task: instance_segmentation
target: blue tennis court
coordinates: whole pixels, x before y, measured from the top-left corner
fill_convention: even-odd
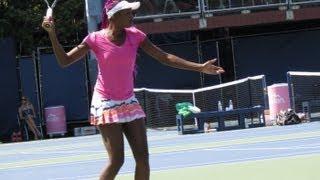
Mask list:
[[[188,135],[178,135],[176,131],[166,131],[148,130],[148,137],[150,153],[151,175],[151,179],[176,179],[181,177],[181,170],[188,168],[192,172],[204,172],[197,175],[198,179],[215,179],[215,177],[220,177],[224,173],[229,176],[228,168],[222,168],[221,172],[216,172],[218,168],[229,166],[250,167],[249,163],[255,163],[262,164],[267,161],[276,162],[282,159],[292,159],[284,164],[295,166],[289,162],[299,162],[303,159],[313,159],[314,163],[319,165],[320,149],[320,121],[298,125],[266,127],[259,128]],[[0,169],[1,179],[63,180],[76,179],[98,179],[100,172],[107,162],[107,155],[99,135],[87,136],[45,140],[11,144],[0,144]],[[122,168],[118,179],[133,179],[134,167],[134,160],[127,142],[126,145],[126,158],[124,166]],[[311,173],[310,178],[320,177],[318,173],[311,171],[303,173]],[[190,171],[183,171],[187,176]],[[252,167],[245,170],[252,171]],[[246,177],[240,177],[233,176],[238,179]],[[190,176],[189,179],[195,179]]]

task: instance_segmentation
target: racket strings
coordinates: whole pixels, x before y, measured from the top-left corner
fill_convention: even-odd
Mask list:
[[[53,3],[51,8],[53,9],[56,5],[59,0],[55,0]]]
[[[49,0],[44,0],[46,3],[48,7],[48,8],[52,8],[53,9],[56,5],[59,0],[54,0],[53,5],[52,3],[51,7],[48,1]]]

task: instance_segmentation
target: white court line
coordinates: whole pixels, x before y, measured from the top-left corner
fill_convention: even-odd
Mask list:
[[[285,147],[277,147],[271,148],[273,147],[265,148],[221,148],[202,148],[179,151],[172,152],[158,153],[156,155],[166,154],[167,155],[182,154],[182,153],[198,151],[248,151],[261,150],[259,151],[268,150],[285,150],[304,149],[308,150],[317,149],[311,152],[319,152],[320,150],[320,143],[315,143],[317,144],[308,144],[307,146],[303,146]],[[68,162],[68,163],[59,164],[55,164],[49,165],[55,167],[53,166],[70,165],[81,164],[90,162],[90,160],[85,160],[87,161]],[[125,158],[133,158],[132,155],[126,155]],[[107,159],[101,159],[101,161],[104,161],[108,159],[107,155],[106,158]],[[307,152],[303,152],[303,154],[307,154]],[[100,160],[94,160],[96,162]],[[265,157],[263,156],[258,156],[261,157]]]
[[[74,162],[72,163],[66,163],[63,165],[71,164],[75,164],[88,163],[86,162]],[[292,139],[296,141],[294,142],[298,142],[301,141],[299,142],[306,141],[306,139],[298,139],[300,140]],[[186,150],[189,151],[196,151],[201,149],[189,149],[191,150]],[[170,153],[170,152],[166,154],[172,154],[179,153],[177,152],[172,152]],[[307,139],[314,138],[319,138],[317,137],[311,137]],[[179,152],[180,153],[184,153],[186,151],[181,151],[183,152]],[[238,160],[236,159],[232,161]],[[214,163],[218,163],[220,162],[216,162]],[[67,178],[67,179],[71,179],[69,178],[71,177]],[[284,155],[288,156],[287,154]],[[61,166],[61,165],[62,164],[58,165]],[[307,152],[302,152],[305,153]],[[260,156],[263,157],[265,156]],[[209,164],[211,164],[210,162]],[[192,164],[191,166],[193,166]],[[97,177],[96,175],[95,177]]]
[[[320,153],[317,151],[308,151],[297,153],[288,153],[281,155],[262,156],[258,156],[247,158],[239,158],[231,160],[225,161],[220,161],[212,163],[205,163],[191,164],[187,166],[184,165],[172,166],[165,167],[153,169],[152,171],[167,171],[168,169],[175,168],[181,168],[197,166],[202,166],[215,164],[224,163],[240,163],[236,161],[249,161],[260,160],[275,159],[287,156],[302,155],[307,155],[313,152]],[[99,178],[99,174],[93,174],[89,175],[72,177],[65,177],[50,179],[51,180],[56,180],[83,179],[97,179],[98,176]],[[280,127],[276,127],[276,128],[271,130],[276,132],[280,130],[287,131],[291,131],[297,129],[297,127],[284,128]],[[66,163],[63,165],[74,164],[79,164],[88,163],[86,162],[73,162],[71,163]],[[183,152],[170,152],[166,154],[184,153],[186,151],[181,151]],[[121,172],[121,174],[132,173],[135,171],[124,171],[126,172]],[[295,142],[302,142],[307,140],[305,139],[298,139],[300,140],[295,140]],[[200,149],[192,149],[190,150],[186,150],[189,151],[196,151]],[[177,135],[178,139],[183,138],[185,137],[183,136],[178,136]],[[207,134],[202,134],[199,136],[207,136]],[[225,151],[227,149],[224,149],[220,148],[220,149]],[[272,133],[268,132],[267,133],[272,135]],[[60,165],[52,165],[55,166],[62,166]],[[318,137],[311,137],[314,138],[320,138]],[[309,147],[312,144],[308,144]],[[270,130],[271,129],[267,128],[265,130],[269,129]],[[193,137],[191,139],[195,138],[197,137]],[[307,149],[312,150],[312,148]],[[248,150],[248,149],[249,148],[245,149]],[[247,130],[246,128],[245,131]],[[263,158],[265,159],[260,159]]]
[[[316,143],[318,144],[310,144],[302,146],[282,147],[275,147],[255,148],[234,148],[230,147],[220,148],[210,148],[200,149],[202,148],[196,149],[187,150],[181,151],[171,152],[165,153],[168,154],[178,154],[193,151],[203,151],[201,150],[210,151],[256,151],[275,150],[290,150],[309,149],[319,149],[320,151],[320,143]],[[94,153],[103,153],[107,151],[103,150],[99,151],[94,151],[78,150],[80,151],[76,151],[50,152],[40,152],[36,153],[28,152],[20,152],[20,154],[34,155],[38,155],[45,154],[45,155],[52,154],[68,154],[87,153],[89,154]]]
[[[311,128],[313,129],[312,132],[316,132],[320,131],[314,128],[319,126],[320,122],[311,122],[309,123],[299,124],[292,126],[270,126],[262,127],[258,129],[251,129],[253,128],[245,129],[240,129],[235,131],[237,132],[229,131],[222,131],[211,133],[209,133],[197,134],[197,137],[202,136],[213,135],[219,135],[220,137],[220,134],[224,133],[228,136],[229,135],[233,135],[234,133],[238,133],[242,131],[248,131],[261,133],[265,136],[264,132],[268,132],[268,135],[272,135],[272,133],[277,132],[282,132],[284,133],[278,134],[275,135],[275,136],[284,134],[288,134],[284,132],[296,130],[300,130],[300,128],[304,128],[302,132],[308,132],[308,129]],[[81,142],[86,139],[100,140],[101,136],[98,134],[94,135],[86,136],[73,137],[61,138],[53,139],[49,139],[34,141],[25,142],[13,143],[1,144],[0,146],[0,151],[1,149],[2,148],[16,146],[14,147],[20,146],[25,147],[25,145],[42,145],[46,143],[58,142],[67,143],[74,143],[75,141],[79,141]],[[195,135],[186,135],[169,134],[164,136],[170,136],[174,138],[177,137],[178,139],[188,137],[188,138]],[[149,140],[153,140],[153,137],[149,135],[148,141]],[[170,138],[166,137],[165,140]],[[160,137],[164,137],[161,134]],[[154,139],[158,140],[158,137]],[[259,135],[258,133],[258,137],[260,137]]]
[[[227,139],[223,138],[219,138],[217,142],[229,140],[229,136],[230,137],[235,134],[233,133],[235,132],[229,133],[231,132],[214,132],[217,134],[208,133],[204,134],[200,134],[196,136],[187,136],[189,135],[181,136],[182,135],[176,136],[171,136],[163,138],[164,137],[160,138],[159,137],[155,139],[151,138],[148,138],[148,141],[156,140],[160,141],[165,140],[178,140],[186,138],[190,140],[195,140],[200,137],[207,137],[212,135],[216,137],[220,137],[224,136],[228,137]],[[285,128],[281,126],[277,127],[273,126],[268,127],[260,128],[260,132],[263,132],[261,136],[259,135],[258,134],[257,138],[266,136],[270,135],[274,132],[279,132],[281,129],[281,132],[283,133],[274,135],[275,136],[287,134],[283,132],[293,131],[302,126],[305,126],[305,124],[301,124],[301,125],[286,127]],[[22,142],[22,144],[15,144],[17,143],[11,144],[1,144],[0,149],[0,156],[5,155],[1,153],[1,147],[16,146],[18,146],[24,144],[31,143],[35,145],[35,143],[39,144],[40,143],[46,143],[49,141],[63,141],[63,139],[51,139],[49,140],[33,142]],[[241,130],[237,130],[239,134],[239,132],[244,132],[250,130],[255,130],[253,129],[243,129]],[[92,138],[92,136],[86,136],[88,137],[82,136],[84,137],[75,137],[78,141],[78,138]],[[70,147],[72,146],[68,146],[64,148],[66,149],[73,148],[78,148],[78,146]],[[154,147],[159,147],[164,146],[162,147],[167,147],[167,145],[158,145]],[[63,138],[66,139],[70,140],[73,138]],[[56,148],[58,152],[59,149],[54,147],[57,147],[55,146],[51,148]],[[14,153],[19,153],[20,152],[16,150]],[[263,133],[268,131],[268,134]],[[13,154],[12,150],[10,154]],[[308,131],[304,131],[302,133],[306,132]],[[226,134],[221,134],[223,133],[228,133]],[[244,138],[246,137],[242,137],[240,139]],[[312,131],[315,132],[319,132],[317,131]],[[315,123],[317,122],[313,122],[311,123]],[[66,142],[64,143],[68,143],[70,142]],[[33,148],[35,148],[34,145]],[[40,148],[42,148],[41,145]]]
[[[320,152],[320,146],[308,146],[310,147],[304,146],[297,146],[295,147],[280,147],[274,148],[270,147],[264,148],[211,148],[205,149],[203,150],[210,151],[257,151],[274,150],[291,150],[308,149],[319,149]],[[317,145],[319,145],[318,143]]]
[[[236,150],[243,151],[251,151],[258,150],[256,151],[267,150],[283,150],[302,149],[309,149],[320,148],[320,143],[315,143],[317,144],[304,144],[303,146],[283,147],[278,147],[258,148],[233,148],[229,146],[238,146],[236,145],[228,145],[223,148],[224,147],[208,148],[204,149],[204,150],[223,151],[238,151]],[[72,154],[87,153],[91,154],[92,153],[104,153],[107,151],[103,150],[72,150],[58,151],[52,150],[54,151],[44,151],[32,152],[28,152],[20,151],[22,152],[17,152],[18,154],[31,155],[41,155],[58,154],[62,154],[60,155],[67,154]],[[301,142],[312,139],[317,139],[320,137],[310,137],[312,138],[295,140],[293,141],[297,142]],[[201,147],[200,148],[188,150],[181,151],[182,152],[198,150],[203,150]],[[153,146],[149,148],[156,148],[161,147],[163,146]],[[180,151],[177,151],[176,153],[180,153]],[[168,152],[170,153],[174,153],[176,152]],[[274,143],[273,141],[269,143]],[[62,156],[57,156],[60,157],[64,157]],[[125,151],[129,151],[129,148],[128,150]]]
[[[291,153],[287,153],[283,155],[277,155],[259,156],[255,156],[248,158],[238,158],[231,160],[225,160],[217,161],[213,163],[196,163],[187,165],[166,166],[168,167],[152,168],[151,171],[154,172],[163,172],[174,169],[185,168],[201,166],[206,166],[218,164],[225,164],[227,163],[231,165],[232,164],[236,164],[244,162],[266,161],[269,160],[285,158],[294,158],[291,156],[310,156],[314,154],[318,154],[320,152],[316,151],[307,151],[309,152]],[[84,180],[90,178],[95,178],[99,177],[99,174],[94,174],[90,175],[72,177],[69,177],[51,178],[48,180],[69,180],[74,178],[78,180]],[[119,175],[123,175],[131,173],[135,172],[133,171],[135,170],[131,170],[127,171],[120,172]]]
[[[202,151],[255,151],[274,150],[289,150],[308,149],[315,149],[319,151],[320,153],[320,143],[316,143],[318,144],[309,144],[306,146],[301,146],[283,147],[276,147],[258,148],[238,148],[226,147],[208,148],[204,148],[192,149],[180,151],[171,152],[159,153],[160,154],[167,154],[169,155],[187,153],[185,152]]]
[[[218,147],[210,148],[206,148],[205,150],[224,151],[232,151],[241,150],[245,151],[254,150],[282,150],[280,149],[286,150],[299,149],[299,147],[302,147],[302,149],[315,148],[320,148],[320,147],[306,147],[309,146],[318,146],[320,143],[315,143],[317,144],[305,144],[301,146],[297,146],[289,147],[288,146],[284,147],[278,147],[258,148],[236,148],[236,149],[229,146],[240,146],[238,145],[229,145]],[[27,152],[18,152],[19,154],[32,155],[39,155],[44,154],[42,155],[53,154],[61,154],[62,156],[56,156],[59,157],[63,157],[63,153],[64,154],[68,154],[87,153],[103,153],[107,152],[103,149],[104,150],[72,150],[59,151],[54,150],[48,151]],[[311,139],[319,139],[319,137],[311,137],[307,138],[297,139],[292,139],[292,141],[297,142],[297,143],[307,141]],[[196,147],[191,149],[172,152],[167,152],[170,154],[176,153],[175,154],[188,151],[201,150],[203,150],[201,147],[197,148]],[[163,145],[159,145],[157,146],[150,146],[149,149],[152,148],[159,148],[164,147]],[[270,142],[265,142],[268,143],[274,143],[279,141],[272,141]],[[129,153],[130,149],[128,147],[126,151],[128,151]],[[258,144],[256,143],[247,143],[250,144]],[[257,143],[261,143],[263,142],[259,142]]]
[[[265,161],[269,160],[285,158],[292,158],[295,156],[310,156],[314,154],[319,154],[319,152],[317,151],[307,151],[309,152],[292,153],[288,153],[281,155],[277,155],[259,156],[255,156],[248,158],[238,158],[231,160],[225,160],[217,161],[213,163],[196,163],[192,164],[185,166],[187,165],[168,166],[164,168],[156,168],[151,170],[153,171],[157,171],[157,172],[170,170],[172,169],[185,168],[198,166],[202,166],[218,164],[226,164],[224,163],[232,164],[236,164],[246,162]],[[135,171],[131,171],[127,173],[132,173]],[[125,174],[126,172],[122,173],[120,174]]]
[[[89,178],[91,179],[96,178],[94,179],[99,179],[97,178],[101,175],[99,174],[94,174],[90,175],[78,176],[68,177],[54,178],[50,178],[46,180],[73,180],[71,179],[78,180],[88,180]]]
[[[90,154],[91,153],[104,153],[107,151],[105,150],[77,150],[72,151],[66,150],[68,151],[50,151],[45,152],[41,151],[37,152],[22,152],[24,151],[18,152],[18,154],[31,155],[41,155],[58,154],[71,154],[86,153]],[[56,156],[59,157],[64,157],[62,156]]]
[[[261,143],[273,143],[278,142],[283,140],[274,140],[276,141],[264,142],[250,143],[250,142],[242,144],[229,145],[225,145],[211,148],[206,148],[196,147],[189,149],[177,151],[169,152],[155,153],[158,154],[177,154],[194,151],[210,150],[217,151],[224,151],[228,150],[232,151],[236,151],[236,149],[231,146],[251,145],[253,145]],[[298,149],[295,147],[310,147],[305,149],[315,149],[311,147],[313,146],[318,146],[315,148],[319,148],[320,150],[320,143],[313,143],[309,144],[305,144],[298,146],[292,146],[291,150],[292,149]],[[311,139],[319,139],[319,137],[312,137],[308,138],[294,139],[291,140],[297,143],[301,142],[302,143]],[[242,150],[251,150],[248,148],[237,148],[237,149]],[[271,147],[273,146],[270,147],[265,150],[272,149],[278,148],[276,147]],[[285,147],[279,147],[280,148],[289,148],[289,149],[291,148],[287,146]],[[285,140],[286,143],[289,140]],[[255,149],[259,150],[258,148]],[[255,148],[250,148],[253,149]]]

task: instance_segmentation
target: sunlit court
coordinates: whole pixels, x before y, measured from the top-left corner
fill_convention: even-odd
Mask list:
[[[269,127],[250,129],[182,136],[173,131],[162,131],[148,130],[148,142],[150,147],[151,179],[176,179],[180,178],[187,179],[263,179],[277,178],[288,179],[317,179],[319,175],[317,169],[320,161],[319,156],[320,151],[319,130],[320,125],[317,121],[313,123],[282,127]],[[24,177],[31,179],[97,179],[102,167],[108,160],[99,135],[58,139],[0,145],[1,154],[0,169],[3,179],[20,179]],[[118,179],[133,179],[134,160],[127,144],[126,147],[126,161],[120,172]]]

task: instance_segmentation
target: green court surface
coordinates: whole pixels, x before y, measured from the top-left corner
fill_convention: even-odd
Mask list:
[[[225,163],[212,165],[193,167],[189,167],[176,169],[157,171],[151,172],[151,180],[179,180],[177,179],[186,180],[316,180],[320,179],[320,155],[318,154],[316,155],[306,155],[271,159],[252,161],[232,163]],[[124,175],[120,175],[116,180],[130,180],[134,179],[134,174],[126,174]]]

